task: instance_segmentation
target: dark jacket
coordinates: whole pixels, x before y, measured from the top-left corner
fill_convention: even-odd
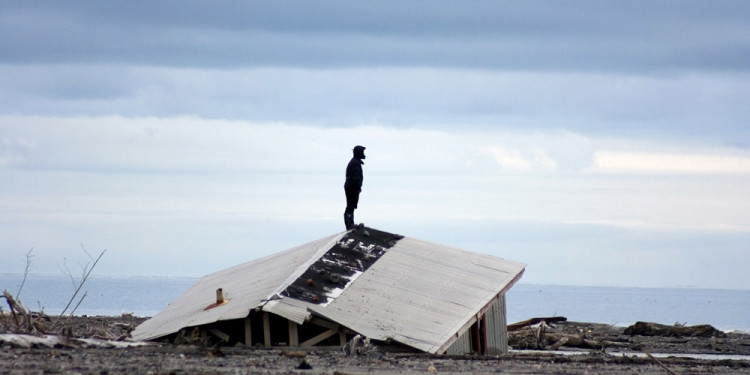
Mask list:
[[[344,187],[349,190],[353,190],[360,191],[362,186],[363,181],[363,177],[362,164],[364,164],[360,158],[353,157],[348,164],[346,170],[346,179]]]

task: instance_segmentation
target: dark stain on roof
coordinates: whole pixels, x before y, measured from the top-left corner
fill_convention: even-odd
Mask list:
[[[298,278],[287,287],[281,294],[285,296],[312,303],[319,304],[328,302],[328,298],[334,298],[336,289],[345,289],[353,276],[366,270],[399,241],[403,236],[360,226],[350,231],[313,264]]]

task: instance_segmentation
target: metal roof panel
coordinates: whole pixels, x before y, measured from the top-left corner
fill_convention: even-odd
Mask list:
[[[213,273],[202,278],[162,311],[133,330],[133,338],[139,340],[148,340],[172,334],[185,327],[197,326],[224,320],[238,319],[246,317],[250,310],[260,306],[282,290],[302,272],[308,268],[310,262],[316,259],[346,233],[340,233],[275,254]],[[228,303],[206,310],[206,307],[215,302],[215,291],[222,287]],[[299,311],[293,314],[290,312],[281,316],[290,315],[290,320],[298,320]],[[307,314],[306,308],[302,308],[303,313]]]
[[[488,255],[481,254],[410,238],[403,238],[351,285],[341,296],[326,307],[312,306],[312,311],[373,339],[384,340],[394,340],[427,352],[435,353],[449,341],[463,333],[458,331],[466,328],[467,323],[496,297],[514,283],[524,270],[524,264]]]
[[[523,272],[525,264],[366,228],[362,228],[334,235],[276,254],[211,274],[203,278],[161,312],[136,328],[132,337],[141,340],[153,339],[174,333],[182,328],[247,317],[250,310],[258,307],[300,324],[313,312],[368,337],[379,340],[393,340],[426,352],[439,353],[473,324],[473,320],[500,294],[515,283]],[[213,302],[216,288],[222,288],[228,300],[226,304],[206,309]],[[310,297],[317,295],[324,297],[316,301]],[[338,277],[330,279],[333,271]]]

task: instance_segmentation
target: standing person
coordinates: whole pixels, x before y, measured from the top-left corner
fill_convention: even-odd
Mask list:
[[[366,157],[364,153],[366,147],[358,145],[353,148],[353,157],[349,162],[346,169],[346,179],[344,187],[347,201],[347,204],[344,215],[345,225],[347,230],[351,229],[355,226],[354,221],[354,211],[357,207],[363,181],[363,173],[362,169],[363,161]]]

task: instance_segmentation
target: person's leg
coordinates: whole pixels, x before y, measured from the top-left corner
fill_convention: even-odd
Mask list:
[[[353,212],[347,209],[344,214],[344,216],[345,226],[347,230],[352,229],[354,226]]]
[[[344,215],[345,225],[347,230],[354,228],[354,211],[357,207],[359,194],[359,191],[346,189],[345,190],[347,201],[347,206]]]

